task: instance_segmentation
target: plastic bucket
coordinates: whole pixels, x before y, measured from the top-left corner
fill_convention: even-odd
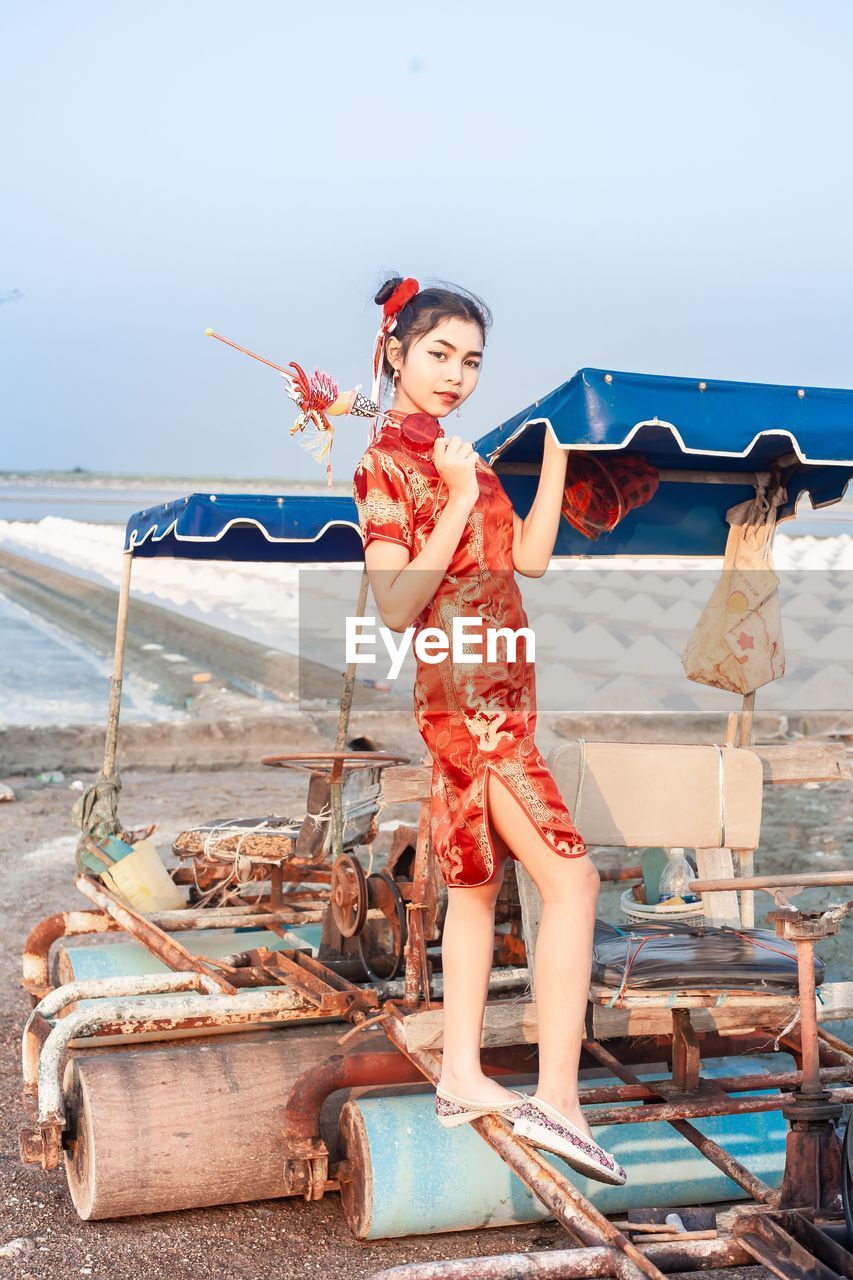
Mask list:
[[[154,844],[149,840],[144,840],[133,846],[133,852],[115,863],[101,874],[102,881],[129,905],[144,913],[185,908],[187,904],[182,894],[169,875],[161,860]]]

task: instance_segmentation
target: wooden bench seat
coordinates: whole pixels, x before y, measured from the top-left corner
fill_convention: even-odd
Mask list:
[[[662,1000],[654,993],[627,993],[613,1008],[607,1005],[615,993],[611,988],[591,987],[593,1037],[602,1040],[618,1037],[672,1035],[672,1009],[690,1008],[692,1028],[699,1033],[716,1031],[721,1034],[747,1033],[753,1030],[767,1031],[769,1040],[784,1029],[798,1011],[797,995],[769,995],[764,992],[728,992],[721,1003],[719,991],[683,991]],[[488,1001],[485,1011],[482,1046],[489,1047],[538,1042],[536,1003],[529,999]],[[407,1048],[440,1048],[442,1041],[443,1012],[438,1008],[404,1017]],[[853,1018],[853,982],[842,981],[823,984],[817,1010],[819,1024]]]

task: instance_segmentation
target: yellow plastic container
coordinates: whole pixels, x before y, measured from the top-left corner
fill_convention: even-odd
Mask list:
[[[103,871],[101,878],[105,884],[130,906],[143,913],[180,909],[187,905],[182,894],[169,875],[152,841],[147,839],[133,845],[133,852]]]

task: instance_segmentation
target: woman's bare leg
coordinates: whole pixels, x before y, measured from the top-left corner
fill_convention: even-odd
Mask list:
[[[592,860],[586,855],[574,858],[561,857],[549,846],[518,801],[495,774],[490,774],[489,800],[492,825],[533,878],[542,899],[542,911],[535,953],[535,979],[539,1037],[539,1077],[536,1095],[552,1105],[589,1135],[590,1131],[578,1104],[578,1069],[590,978],[595,915],[600,879]]]
[[[495,903],[502,883],[504,858],[498,863],[491,881],[484,885],[472,888],[448,887],[448,907],[442,937],[443,978],[444,984],[443,1015],[444,1027],[441,1086],[449,1091],[471,1100],[487,1102],[505,1102],[511,1099],[510,1092],[482,1071],[480,1056],[483,1015],[486,1002],[494,948],[494,921]]]

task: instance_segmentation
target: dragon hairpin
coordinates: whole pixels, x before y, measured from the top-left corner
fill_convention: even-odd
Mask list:
[[[310,379],[299,363],[291,362],[287,367],[283,367],[237,344],[208,328],[205,334],[219,340],[275,370],[282,376],[289,396],[298,409],[298,415],[289,434],[301,436],[300,443],[319,463],[325,461],[328,485],[332,484],[331,453],[335,428],[329,418],[347,415],[376,419],[383,415],[377,402],[361,393],[358,387],[341,393],[330,375],[316,368]]]

